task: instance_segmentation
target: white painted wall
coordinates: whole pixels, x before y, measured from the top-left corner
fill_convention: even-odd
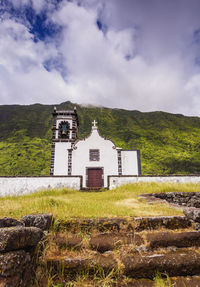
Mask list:
[[[26,194],[34,192],[38,190],[43,189],[61,188],[65,187],[73,189],[80,189],[81,185],[81,177],[56,177],[52,176],[50,177],[0,177],[0,196],[9,196]]]
[[[139,173],[138,168],[138,164],[137,151],[131,150],[123,150],[121,151],[122,169],[122,175],[138,175]]]
[[[48,176],[50,177],[0,177],[0,196],[11,196],[16,195],[16,196],[35,192],[42,189],[62,188],[65,187],[74,189],[79,190],[81,187],[81,177],[77,177],[73,176],[69,177],[66,176],[62,177]],[[161,177],[153,176],[132,176],[128,177],[122,176],[110,176],[109,179],[110,185],[110,189],[112,189],[126,183],[145,182],[163,182],[186,183],[196,183],[200,185],[200,176],[159,176]]]
[[[141,182],[163,182],[182,183],[195,183],[200,184],[200,176],[113,176],[109,177],[109,189],[113,189],[122,185],[123,184]]]
[[[93,127],[91,135],[85,140],[78,141],[72,153],[72,175],[83,175],[83,187],[86,187],[86,168],[97,167],[104,167],[104,187],[107,187],[107,175],[114,175],[118,174],[118,166],[117,151],[115,145],[109,140],[104,139],[100,136],[96,127]],[[89,161],[89,149],[100,149],[100,161]]]
[[[68,175],[68,149],[72,148],[71,147],[71,143],[69,142],[56,142],[55,145],[55,149],[54,166],[54,175]]]

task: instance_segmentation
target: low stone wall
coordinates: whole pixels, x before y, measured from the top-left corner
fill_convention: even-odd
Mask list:
[[[192,223],[194,223],[194,227],[196,230],[200,230],[200,192],[170,192],[168,193],[163,193],[141,194],[140,197],[144,198],[150,203],[158,201],[161,202],[167,202],[173,205],[183,206],[184,207],[183,211],[187,220],[188,220]]]
[[[43,247],[45,243],[45,235],[44,231],[48,231],[54,220],[52,214],[39,214],[35,215],[27,215],[22,217],[21,221],[11,218],[3,217],[5,218],[0,218],[0,287],[29,287],[32,281],[35,277],[35,271],[37,267],[37,260],[42,251]]]
[[[170,276],[178,276],[199,275],[200,265],[200,231],[191,230],[191,222],[199,218],[193,218],[194,212],[185,216],[141,217],[136,218],[132,217],[105,218],[71,219],[59,221],[54,218],[52,214],[30,214],[22,217],[20,221],[12,218],[0,218],[0,287],[26,287],[35,286],[33,282],[37,282],[37,286],[47,286],[50,278],[53,286],[58,286],[60,282],[67,282],[74,286],[73,281],[80,274],[87,274],[91,287],[98,278],[102,278],[102,271],[105,276],[112,273],[112,277],[118,286],[154,286],[154,284],[148,285],[144,278],[153,279],[157,272],[166,273]],[[130,278],[142,278],[143,282],[137,281],[132,285],[124,283],[130,282]],[[179,286],[199,286],[200,279],[193,284],[187,280],[188,285],[182,284]],[[52,232],[47,234],[51,227]],[[46,253],[45,245],[49,251]]]
[[[34,272],[36,268],[36,261],[38,253],[38,244],[44,237],[44,233],[40,228],[34,227],[25,227],[25,223],[11,218],[2,218],[0,221],[0,286],[5,287],[30,287],[31,279],[34,278]]]
[[[34,176],[36,177],[26,176],[6,177],[0,176],[0,196],[6,196],[21,195],[31,193],[41,189],[61,188],[65,187],[78,190],[82,189],[82,176]],[[117,187],[127,183],[146,182],[163,182],[186,183],[190,182],[195,183],[200,183],[200,176],[180,176],[175,176],[108,176],[108,188],[113,189]]]
[[[70,231],[74,233],[84,232],[88,233],[92,233],[93,231],[102,232],[140,232],[144,230],[158,230],[162,228],[172,229],[182,228],[182,229],[191,227],[191,222],[184,216],[162,216],[158,217],[126,217],[102,218],[86,219],[88,218],[80,219],[82,218],[77,219],[55,220],[54,228],[58,231]]]
[[[82,186],[82,177],[80,176],[50,176],[22,177],[16,176],[18,177],[0,177],[0,196],[6,196],[21,195],[31,193],[41,189],[46,189],[59,188],[66,187],[79,190]]]
[[[165,200],[170,203],[179,205],[183,206],[200,208],[200,192],[170,192],[168,193],[162,193],[146,194],[145,197],[150,199],[153,197],[157,199]]]
[[[121,175],[123,176],[109,176],[108,179],[108,185],[109,189],[113,189],[123,184],[131,183],[144,182],[161,182],[184,183],[199,183],[200,185],[200,175],[180,175],[154,176],[125,176]]]

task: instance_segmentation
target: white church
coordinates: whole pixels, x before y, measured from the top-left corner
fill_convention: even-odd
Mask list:
[[[53,118],[53,133],[52,144],[51,167],[51,175],[56,176],[81,176],[82,180],[82,188],[94,189],[95,188],[108,188],[108,180],[109,176],[135,176],[141,174],[140,155],[139,150],[126,150],[116,147],[112,141],[104,138],[99,135],[97,123],[94,119],[90,136],[82,140],[78,140],[78,131],[79,123],[76,108],[72,110],[59,111],[54,107]]]

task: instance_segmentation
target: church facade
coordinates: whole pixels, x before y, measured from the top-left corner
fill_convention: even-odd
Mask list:
[[[94,119],[90,136],[82,140],[78,140],[78,128],[79,124],[78,117],[76,110],[59,111],[54,107],[53,118],[53,134],[52,145],[51,168],[51,175],[56,176],[82,176],[82,187],[90,189],[95,188],[108,188],[108,176],[135,176],[141,174],[140,155],[139,150],[126,150],[116,147],[113,142],[100,136],[98,130],[97,123]]]

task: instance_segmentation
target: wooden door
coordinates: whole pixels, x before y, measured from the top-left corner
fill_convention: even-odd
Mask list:
[[[87,171],[87,187],[90,188],[99,188],[103,187],[103,181],[102,177],[103,173],[103,169],[101,168],[88,168]]]

